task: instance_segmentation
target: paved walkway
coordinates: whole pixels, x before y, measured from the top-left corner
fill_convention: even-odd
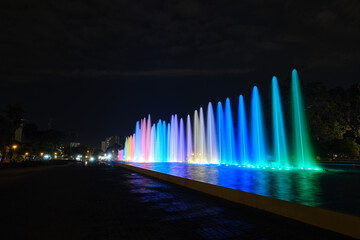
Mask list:
[[[38,240],[73,239],[162,239],[166,240],[179,239],[183,240],[198,239],[307,239],[348,239],[343,236],[247,207],[234,204],[185,189],[163,183],[117,167],[85,167],[78,165],[72,165],[67,167],[47,168],[23,175],[7,173],[11,177],[0,178],[1,209],[0,220],[0,239],[34,239]],[[0,175],[5,173],[0,169]]]

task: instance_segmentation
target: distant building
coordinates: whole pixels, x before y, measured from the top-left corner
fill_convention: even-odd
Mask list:
[[[120,140],[119,136],[113,136],[106,138],[104,142],[103,140],[101,143],[101,148],[104,153],[108,148],[118,145],[119,145],[120,141]]]
[[[22,142],[23,130],[23,124],[21,124],[21,126],[17,129],[15,131],[15,141],[19,142],[20,143]]]
[[[20,122],[19,128],[16,129],[15,132],[14,140],[20,143],[22,142],[23,138],[23,131],[24,125],[27,121],[23,119],[21,119],[21,124]]]
[[[108,148],[119,144],[120,143],[120,139],[119,136],[112,136],[106,139],[106,147]]]
[[[105,152],[107,148],[106,147],[106,141],[102,141],[101,144],[101,148],[102,152]]]
[[[75,148],[80,146],[80,143],[76,142],[70,142],[70,148]]]

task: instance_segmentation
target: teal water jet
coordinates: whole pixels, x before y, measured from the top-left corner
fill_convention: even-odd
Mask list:
[[[255,86],[253,89],[251,103],[251,120],[252,154],[252,161],[253,165],[266,165],[266,155],[267,157],[266,147],[265,132],[263,120],[262,107],[259,92],[257,87]]]
[[[279,167],[285,167],[289,166],[288,147],[286,136],[284,123],[282,106],[279,88],[278,85],[277,78],[274,76],[272,80],[272,105],[273,127],[273,131],[274,157],[275,163]]]
[[[248,165],[249,163],[249,147],[248,130],[245,105],[244,99],[242,95],[239,96],[238,117],[238,158],[241,165]]]
[[[297,167],[304,168],[310,168],[315,167],[314,165],[315,158],[313,152],[308,129],[303,100],[297,71],[294,69],[292,72],[292,99],[293,121],[293,131],[295,154],[295,163]]]

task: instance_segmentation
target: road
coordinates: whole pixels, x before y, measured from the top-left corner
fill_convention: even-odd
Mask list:
[[[235,204],[140,175],[118,167],[96,166],[90,166],[86,167],[80,164],[71,164],[65,166],[43,167],[23,169],[8,169],[0,170],[1,211],[0,218],[0,239],[34,239],[38,240],[75,239],[157,239],[171,240],[176,239],[182,240],[199,239],[287,239],[349,239],[340,235],[245,206]]]

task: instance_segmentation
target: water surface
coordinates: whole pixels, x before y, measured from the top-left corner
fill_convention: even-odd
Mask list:
[[[194,180],[265,196],[315,207],[323,208],[360,216],[360,168],[357,166],[350,167],[346,166],[323,165],[330,171],[298,170],[283,170],[240,168],[236,166],[214,165],[201,165],[178,163],[124,163],[126,164]]]

